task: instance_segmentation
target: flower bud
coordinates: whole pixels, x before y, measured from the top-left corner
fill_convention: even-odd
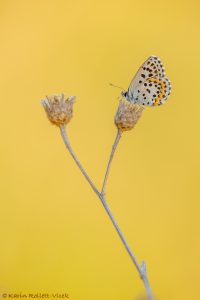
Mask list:
[[[119,130],[123,132],[124,131],[131,130],[135,125],[141,116],[142,112],[144,108],[141,106],[137,104],[132,103],[126,100],[127,99],[122,99],[120,102],[117,112],[115,116],[115,123]]]
[[[54,124],[58,126],[66,125],[70,120],[72,118],[73,112],[73,106],[75,98],[75,96],[71,96],[65,99],[64,94],[58,94],[60,95],[55,95],[47,96],[45,100],[42,100],[42,104],[47,114],[48,119]]]

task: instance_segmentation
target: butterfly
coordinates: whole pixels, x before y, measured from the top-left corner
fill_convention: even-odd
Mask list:
[[[128,89],[128,91],[123,91],[122,96],[126,98],[129,102],[145,106],[155,106],[160,105],[165,103],[171,92],[171,84],[169,80],[165,74],[165,69],[160,59],[156,56],[152,55],[144,62],[132,80]]]

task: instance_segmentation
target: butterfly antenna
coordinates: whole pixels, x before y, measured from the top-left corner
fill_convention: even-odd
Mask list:
[[[123,90],[124,92],[125,90],[125,89],[119,86],[117,86],[111,83],[109,83],[109,85]]]

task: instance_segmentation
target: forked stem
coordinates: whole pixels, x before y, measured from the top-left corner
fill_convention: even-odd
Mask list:
[[[136,259],[121,230],[118,225],[108,205],[105,196],[105,189],[108,176],[111,164],[115,151],[120,139],[121,135],[119,131],[118,132],[114,143],[112,149],[107,168],[101,192],[99,192],[92,180],[90,178],[80,162],[74,152],[70,144],[66,131],[65,126],[61,126],[60,128],[61,134],[62,137],[66,147],[69,151],[72,157],[82,173],[90,185],[93,190],[99,198],[109,217],[119,236],[128,253],[138,272],[144,284],[147,293],[148,299],[149,300],[154,300],[154,298],[149,283],[146,270],[146,266],[144,262],[143,261],[141,267],[140,265]]]

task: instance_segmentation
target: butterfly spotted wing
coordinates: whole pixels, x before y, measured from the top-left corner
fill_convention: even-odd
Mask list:
[[[166,76],[164,67],[160,59],[156,56],[150,56],[143,64],[138,71],[131,82],[127,92],[125,95],[128,101],[141,105],[152,106],[160,105],[166,102],[167,99],[171,92],[171,84],[169,80]]]

